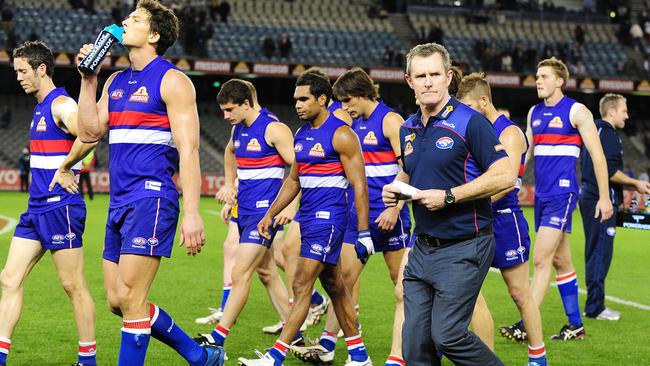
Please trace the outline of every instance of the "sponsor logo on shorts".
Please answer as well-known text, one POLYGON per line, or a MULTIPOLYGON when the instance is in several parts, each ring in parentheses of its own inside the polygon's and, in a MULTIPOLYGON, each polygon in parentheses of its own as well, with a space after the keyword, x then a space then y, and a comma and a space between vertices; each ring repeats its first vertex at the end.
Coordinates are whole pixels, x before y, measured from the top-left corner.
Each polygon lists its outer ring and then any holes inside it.
POLYGON ((521 254, 525 253, 526 249, 524 246, 521 246, 517 248, 517 253, 521 254))
POLYGON ((328 211, 318 211, 315 213, 315 217, 319 219, 323 219, 327 220, 330 219, 330 212, 328 211))
POLYGON ((256 208, 268 208, 269 206, 269 200, 262 200, 260 201, 256 201, 256 208))
POLYGON ((258 239, 260 236, 259 232, 257 230, 253 230, 249 232, 249 238, 256 239, 258 239))
POLYGON ((72 240, 76 239, 76 234, 72 232, 70 232, 66 234, 65 237, 66 240, 72 240))
POLYGON ((410 234, 405 233, 403 235, 402 233, 399 237, 400 240, 402 241, 406 241, 408 239, 409 235, 410 234))
POLYGON ((518 254, 516 250, 509 250, 505 252, 506 259, 507 261, 516 260, 518 256, 518 254))
POLYGON ((60 244, 64 244, 64 242, 65 236, 62 234, 56 234, 52 236, 52 244, 56 245, 60 244))
POLYGON ((452 148, 454 144, 454 140, 450 137, 445 136, 440 138, 436 141, 436 147, 439 149, 450 149, 452 148))
POLYGON ((550 218, 549 222, 554 225, 559 225, 564 223, 568 220, 555 216, 554 216, 550 218))
POLYGON ((150 237, 147 241, 148 244, 153 247, 159 244, 159 240, 157 238, 153 237, 151 239, 150 237))
POLYGON ((396 245, 400 244, 400 238, 396 236, 395 236, 388 238, 388 245, 396 245))
POLYGON ((562 187, 566 188, 570 187, 570 180, 566 179, 560 179, 559 182, 559 186, 562 187))
POLYGON ((319 255, 322 254, 323 250, 324 249, 322 245, 318 244, 312 244, 310 247, 310 251, 311 253, 319 255))
POLYGON ((614 227, 608 227, 606 230, 607 235, 612 236, 610 237, 614 237, 616 233, 616 228, 614 227))
POLYGON ((147 242, 147 240, 143 237, 136 237, 132 239, 132 244, 136 245, 137 246, 144 246, 147 242))
POLYGON ((112 92, 110 96, 111 98, 112 99, 116 99, 114 100, 120 99, 122 98, 124 94, 124 90, 120 89, 117 89, 112 92))

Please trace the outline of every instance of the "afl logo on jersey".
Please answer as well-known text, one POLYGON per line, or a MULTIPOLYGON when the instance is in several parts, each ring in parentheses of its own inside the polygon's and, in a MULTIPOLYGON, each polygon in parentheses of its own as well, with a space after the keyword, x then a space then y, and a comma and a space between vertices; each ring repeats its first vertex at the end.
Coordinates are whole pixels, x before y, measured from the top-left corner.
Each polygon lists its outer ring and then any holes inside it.
POLYGON ((439 138, 436 142, 436 147, 440 149, 450 149, 452 148, 454 144, 454 140, 451 138, 446 136, 439 138))
POLYGON ((149 97, 145 86, 141 86, 135 93, 133 93, 129 99, 129 101, 134 102, 148 103, 148 101, 149 97))
POLYGON ((234 143, 234 147, 235 149, 239 148, 241 144, 240 141, 241 140, 235 140, 234 143))
POLYGON ((46 122, 44 117, 41 117, 37 125, 36 130, 38 132, 46 132, 47 126, 46 127, 46 122))
POLYGON ((563 128, 563 122, 560 117, 555 116, 549 123, 548 126, 550 128, 563 128))
POLYGON ((369 131, 367 135, 364 137, 363 144, 368 145, 377 145, 377 139, 373 131, 369 131))
POLYGON ((246 151, 250 151, 257 152, 261 151, 261 146, 256 138, 254 138, 250 140, 248 144, 247 143, 246 151))
POLYGON ((539 119, 535 119, 532 123, 532 127, 536 127, 540 126, 541 122, 541 120, 539 119))
POLYGON ((325 153, 320 143, 316 143, 312 148, 309 153, 309 156, 317 157, 321 158, 325 157, 325 153))
POLYGON ((294 150, 296 152, 301 152, 303 149, 303 145, 301 143, 297 143, 296 145, 295 143, 294 150))
POLYGON ((112 92, 110 96, 111 98, 117 100, 122 98, 124 94, 124 91, 121 89, 117 89, 112 92))

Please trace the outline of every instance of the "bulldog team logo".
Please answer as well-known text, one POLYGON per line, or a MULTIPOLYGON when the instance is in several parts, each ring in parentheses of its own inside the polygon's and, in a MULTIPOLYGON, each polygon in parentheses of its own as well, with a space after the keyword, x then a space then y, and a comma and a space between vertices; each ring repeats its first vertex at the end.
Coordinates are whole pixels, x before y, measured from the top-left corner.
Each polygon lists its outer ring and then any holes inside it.
POLYGON ((436 142, 436 147, 439 149, 450 149, 452 148, 454 144, 454 140, 451 138, 446 136, 439 138, 436 142))
POLYGON ((311 149, 309 153, 309 156, 317 157, 321 158, 325 157, 325 152, 320 143, 316 143, 311 149))
POLYGON ((563 122, 561 118, 556 116, 549 122, 548 127, 551 128, 563 128, 563 122))
POLYGON ((37 124, 36 131, 39 132, 46 132, 47 127, 46 122, 44 117, 43 118, 42 116, 37 124))
POLYGON ((247 145, 246 150, 246 151, 250 151, 257 152, 261 151, 261 146, 256 138, 252 138, 247 145))
POLYGON ((410 141, 408 141, 405 146, 404 151, 404 155, 406 156, 410 155, 413 151, 413 147, 410 141))
POLYGON ((369 131, 367 135, 364 137, 363 144, 366 145, 377 145, 377 139, 373 131, 369 131))
POLYGON ((129 101, 134 102, 148 103, 149 96, 145 86, 141 86, 135 93, 133 93, 129 99, 129 101))

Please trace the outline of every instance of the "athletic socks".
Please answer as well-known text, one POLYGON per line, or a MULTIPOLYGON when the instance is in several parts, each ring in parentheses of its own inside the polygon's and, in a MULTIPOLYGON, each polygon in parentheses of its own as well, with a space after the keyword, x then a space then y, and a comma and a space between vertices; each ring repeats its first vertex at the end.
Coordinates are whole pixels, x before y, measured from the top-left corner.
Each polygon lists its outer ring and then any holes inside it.
POLYGON ((96 366, 96 351, 97 349, 95 340, 91 342, 79 342, 78 353, 78 363, 85 365, 92 366, 96 366))
POLYGON ((289 347, 287 344, 279 340, 278 339, 270 350, 269 349, 268 355, 272 357, 275 361, 274 365, 278 366, 282 364, 286 357, 289 347))
POLYGON ((231 283, 224 283, 222 296, 221 301, 221 306, 220 306, 222 311, 224 310, 229 296, 231 291, 232 285, 231 283))
POLYGON ((329 332, 325 330, 326 331, 323 331, 319 341, 319 344, 323 347, 329 352, 333 352, 335 349, 337 341, 337 335, 334 333, 329 332))
POLYGON ((565 312, 568 318, 570 324, 577 327, 583 325, 579 308, 578 297, 578 286, 576 272, 572 272, 556 276, 556 281, 561 297, 565 312))
POLYGON ((5 365, 9 351, 11 347, 11 340, 7 338, 1 337, 0 338, 0 365, 5 365))
POLYGON ((214 340, 215 340, 215 344, 219 346, 223 346, 224 343, 227 336, 229 332, 229 329, 217 324, 213 330, 212 329, 211 334, 214 340))
POLYGON ((323 303, 324 302, 324 298, 314 287, 312 294, 310 302, 311 305, 319 305, 323 303))
POLYGON ((345 338, 345 340, 348 350, 348 352, 352 361, 363 362, 368 359, 367 351, 362 339, 362 337, 359 333, 359 335, 351 337, 345 338))
POLYGON ((389 355, 385 363, 385 366, 406 366, 406 364, 403 358, 395 355, 389 355))
POLYGON ((151 333, 152 336, 172 348, 177 352, 192 366, 203 366, 207 358, 207 354, 204 349, 185 333, 174 321, 168 313, 156 305, 150 303, 151 333))
POLYGON ((150 338, 151 330, 150 318, 142 318, 144 319, 132 320, 124 320, 122 330, 121 343, 118 360, 118 366, 143 366, 150 338))
POLYGON ((529 363, 533 362, 539 364, 539 366, 547 366, 547 362, 544 343, 541 346, 537 347, 533 347, 530 345, 528 345, 528 351, 529 363))

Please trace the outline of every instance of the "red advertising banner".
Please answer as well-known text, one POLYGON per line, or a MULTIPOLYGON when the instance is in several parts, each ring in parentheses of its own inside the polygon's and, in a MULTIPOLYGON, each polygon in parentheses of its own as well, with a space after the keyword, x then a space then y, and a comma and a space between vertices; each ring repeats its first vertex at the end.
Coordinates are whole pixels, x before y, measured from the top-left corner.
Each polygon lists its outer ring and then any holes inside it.
POLYGON ((397 68, 371 68, 369 74, 371 78, 376 81, 404 81, 404 70, 397 68))
POLYGON ((16 169, 8 169, 0 168, 0 190, 20 191, 20 172, 16 169))
POLYGON ((534 186, 525 184, 520 188, 520 190, 518 194, 519 202, 520 206, 533 206, 534 204, 534 186))

